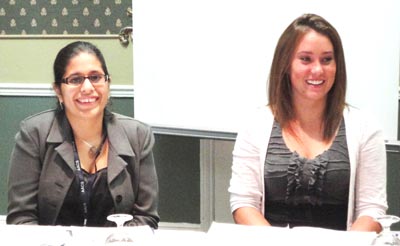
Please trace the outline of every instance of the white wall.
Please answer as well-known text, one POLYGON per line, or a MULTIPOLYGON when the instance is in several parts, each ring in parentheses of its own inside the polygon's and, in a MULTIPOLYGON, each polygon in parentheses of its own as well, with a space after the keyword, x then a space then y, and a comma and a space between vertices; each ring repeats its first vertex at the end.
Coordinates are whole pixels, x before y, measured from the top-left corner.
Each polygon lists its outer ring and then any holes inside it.
POLYGON ((159 126, 227 132, 237 132, 246 111, 256 106, 266 103, 266 83, 274 49, 279 36, 291 21, 302 14, 308 12, 320 14, 335 26, 342 38, 345 51, 348 75, 348 103, 372 112, 382 124, 386 139, 397 139, 397 124, 400 44, 400 1, 394 0, 335 1, 327 0, 282 0, 278 1, 252 0, 147 0, 145 1, 133 1, 133 28, 135 107, 135 117, 155 126, 159 126))

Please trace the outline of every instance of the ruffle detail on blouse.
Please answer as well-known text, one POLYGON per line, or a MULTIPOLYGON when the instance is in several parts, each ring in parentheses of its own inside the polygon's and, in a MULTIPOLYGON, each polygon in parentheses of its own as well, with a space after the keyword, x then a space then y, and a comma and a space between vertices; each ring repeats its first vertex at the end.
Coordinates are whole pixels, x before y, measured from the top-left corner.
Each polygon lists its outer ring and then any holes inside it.
POLYGON ((295 205, 305 202, 314 205, 321 205, 322 203, 321 197, 322 197, 323 186, 328 163, 328 159, 325 152, 312 160, 300 157, 297 152, 294 152, 289 161, 287 173, 287 182, 286 203, 295 205))

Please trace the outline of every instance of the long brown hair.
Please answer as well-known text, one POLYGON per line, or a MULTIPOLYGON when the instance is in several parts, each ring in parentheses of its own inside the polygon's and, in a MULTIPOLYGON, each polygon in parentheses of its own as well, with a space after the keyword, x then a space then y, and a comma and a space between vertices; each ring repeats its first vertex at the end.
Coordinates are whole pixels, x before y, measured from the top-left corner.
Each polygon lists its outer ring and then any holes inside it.
POLYGON ((314 14, 304 14, 293 21, 286 29, 281 36, 277 44, 272 63, 269 78, 269 83, 268 94, 269 104, 276 119, 280 124, 282 128, 287 127, 291 120, 295 119, 295 114, 293 105, 291 84, 289 72, 293 55, 300 39, 309 31, 313 30, 329 38, 333 46, 334 52, 334 58, 336 62, 336 72, 334 84, 328 94, 327 101, 324 112, 323 120, 324 132, 323 136, 324 140, 328 140, 333 137, 342 119, 343 111, 346 104, 345 100, 346 94, 346 71, 344 53, 342 43, 339 34, 333 26, 322 17, 314 14))

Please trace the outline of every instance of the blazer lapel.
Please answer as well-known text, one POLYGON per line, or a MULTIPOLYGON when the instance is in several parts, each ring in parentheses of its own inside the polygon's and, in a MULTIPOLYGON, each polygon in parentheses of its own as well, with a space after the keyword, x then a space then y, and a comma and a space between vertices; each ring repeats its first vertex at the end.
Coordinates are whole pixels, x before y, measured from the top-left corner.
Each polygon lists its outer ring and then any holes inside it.
POLYGON ((109 182, 113 181, 120 172, 125 169, 127 165, 126 161, 121 157, 126 156, 130 158, 135 156, 128 138, 123 127, 116 123, 117 121, 116 119, 115 122, 112 122, 107 125, 107 131, 109 143, 109 147, 108 168, 109 182))
POLYGON ((72 142, 72 131, 69 123, 66 117, 59 114, 55 119, 51 128, 47 139, 47 143, 61 143, 55 149, 71 169, 71 170, 75 170, 73 155, 73 149, 71 144, 72 142))
POLYGON ((116 212, 123 212, 130 211, 135 201, 135 196, 132 183, 132 178, 129 173, 129 169, 134 167, 129 165, 133 165, 132 162, 134 162, 135 156, 130 143, 128 137, 125 133, 125 129, 115 120, 114 122, 110 122, 107 126, 107 131, 109 143, 108 170, 108 181, 110 189, 110 192, 115 200, 116 212))

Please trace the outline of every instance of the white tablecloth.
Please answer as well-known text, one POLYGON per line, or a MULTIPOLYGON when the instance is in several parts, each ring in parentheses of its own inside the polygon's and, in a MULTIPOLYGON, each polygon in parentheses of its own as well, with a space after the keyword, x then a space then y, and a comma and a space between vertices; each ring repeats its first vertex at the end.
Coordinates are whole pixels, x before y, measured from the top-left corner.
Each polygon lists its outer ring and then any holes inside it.
POLYGON ((213 223, 208 232, 206 238, 211 242, 216 241, 218 238, 222 239, 223 245, 238 245, 247 246, 270 245, 291 245, 300 246, 304 245, 311 246, 331 246, 345 246, 350 245, 354 246, 359 245, 370 245, 372 241, 377 234, 374 232, 352 232, 332 230, 310 227, 297 227, 292 229, 276 227, 254 226, 248 226, 229 224, 213 223))
MULTIPOLYGON (((198 246, 207 245, 215 245, 232 246, 236 245, 245 246, 270 245, 333 245, 337 246, 354 245, 369 245, 377 234, 373 232, 348 232, 306 227, 300 227, 292 229, 286 228, 246 226, 218 223, 213 223, 207 233, 193 230, 171 229, 159 229, 154 231, 147 227, 125 227, 121 229, 126 231, 136 242, 135 246, 148 245, 198 246)), ((117 230, 116 228, 71 227, 55 226, 26 226, 4 225, 0 227, 0 237, 2 241, 1 245, 14 246, 14 245, 45 246, 97 246, 104 245, 105 240, 109 235, 117 230)))

